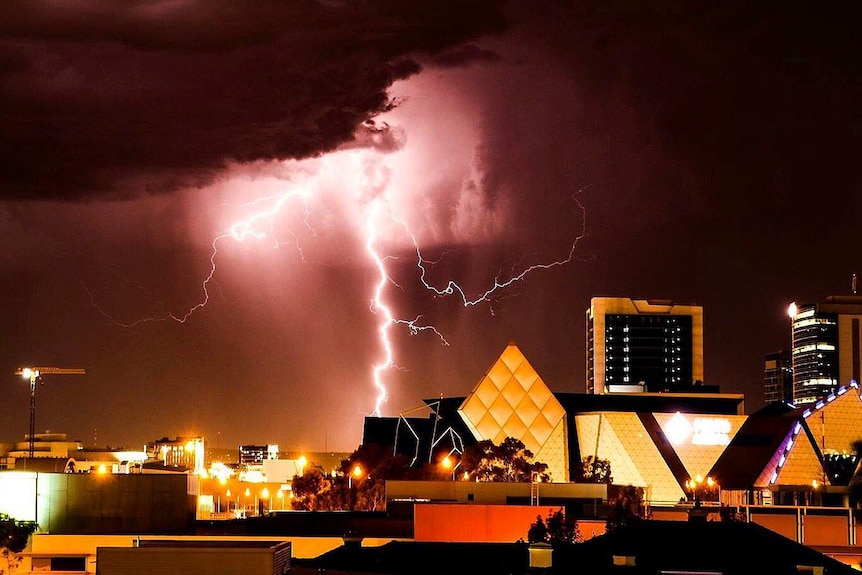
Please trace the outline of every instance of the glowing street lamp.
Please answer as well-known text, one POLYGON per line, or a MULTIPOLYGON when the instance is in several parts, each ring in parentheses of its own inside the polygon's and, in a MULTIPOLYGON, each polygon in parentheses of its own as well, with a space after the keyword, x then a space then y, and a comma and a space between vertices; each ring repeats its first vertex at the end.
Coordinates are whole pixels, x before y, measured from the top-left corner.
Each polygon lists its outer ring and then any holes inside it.
POLYGON ((264 487, 260 494, 261 502, 267 501, 268 503, 267 511, 270 511, 272 507, 271 495, 267 487, 264 487))
POLYGON ((307 460, 305 456, 303 455, 301 456, 300 456, 297 462, 298 464, 298 471, 300 476, 304 476, 304 470, 307 464, 307 460))
POLYGON ((364 472, 361 466, 357 463, 353 468, 351 472, 348 476, 348 487, 352 489, 352 482, 354 477, 358 481, 363 477, 364 472))
POLYGON ((453 482, 456 476, 456 471, 460 465, 461 461, 454 463, 451 453, 443 457, 440 463, 441 467, 447 472, 451 471, 452 477, 453 482))

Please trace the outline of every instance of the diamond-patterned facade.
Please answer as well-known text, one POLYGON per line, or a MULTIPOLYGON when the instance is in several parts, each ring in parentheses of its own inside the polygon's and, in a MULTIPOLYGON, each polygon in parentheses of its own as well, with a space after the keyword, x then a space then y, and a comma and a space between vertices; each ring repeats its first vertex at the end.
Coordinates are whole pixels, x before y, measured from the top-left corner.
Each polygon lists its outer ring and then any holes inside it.
POLYGON ((567 437, 568 438, 566 420, 564 417, 554 429, 547 440, 539 451, 535 454, 535 460, 549 464, 547 471, 552 481, 561 482, 568 481, 569 477, 567 437))
MULTIPOLYGON (((635 412, 601 412, 577 414, 572 420, 574 429, 569 429, 564 408, 517 347, 513 344, 507 347, 466 398, 457 411, 477 440, 489 439, 498 444, 507 437, 519 438, 539 461, 546 463, 553 481, 568 481, 571 475, 569 467, 569 434, 576 433, 578 448, 583 457, 593 454, 610 461, 614 483, 641 486, 646 489, 648 498, 656 502, 674 502, 684 495, 681 485, 635 412)), ((824 475, 818 452, 852 452, 852 444, 862 436, 862 398, 859 387, 854 385, 813 405, 803 418, 815 442, 804 431, 795 436, 790 449, 786 451, 789 435, 760 472, 752 487, 767 488, 771 486, 808 486, 815 479, 823 482, 824 475)), ((685 414, 686 424, 681 426, 677 413, 652 413, 689 476, 707 476, 747 419, 746 415, 685 414), (722 439, 713 443, 678 439, 680 432, 694 434, 698 428, 695 419, 722 439)))
POLYGON ((673 448, 685 468, 690 478, 700 476, 707 477, 718 459, 746 420, 748 416, 740 415, 703 415, 689 414, 685 415, 669 413, 655 413, 654 416, 664 434, 668 437, 673 448), (678 417, 684 417, 691 433, 681 435, 675 434, 670 428, 678 417), (678 436, 678 442, 671 439, 674 435, 678 436))
POLYGON ((862 399, 860 399, 860 390, 856 387, 847 387, 845 392, 840 395, 833 395, 834 400, 823 399, 820 408, 814 407, 810 416, 805 419, 808 426, 823 452, 853 453, 852 443, 862 437, 859 422, 862 422, 862 399))
POLYGON ((783 485, 811 486, 814 480, 824 483, 823 469, 814 447, 806 434, 803 432, 798 434, 792 447, 779 471, 777 483, 783 485))
POLYGON ((593 455, 611 462, 611 472, 615 484, 640 486, 646 489, 648 499, 658 502, 676 502, 685 494, 635 412, 604 412, 599 414, 579 415, 575 417, 578 432, 579 446, 582 456, 593 455))
MULTIPOLYGON (((498 444, 507 437, 513 437, 522 441, 527 449, 537 456, 549 441, 566 442, 553 434, 561 434, 566 427, 561 425, 564 420, 565 412, 562 406, 516 345, 510 344, 465 399, 458 411, 477 440, 489 439, 498 444)), ((568 481, 566 450, 549 446, 544 452, 561 458, 556 461, 536 458, 555 469, 554 476, 556 481, 568 481)))

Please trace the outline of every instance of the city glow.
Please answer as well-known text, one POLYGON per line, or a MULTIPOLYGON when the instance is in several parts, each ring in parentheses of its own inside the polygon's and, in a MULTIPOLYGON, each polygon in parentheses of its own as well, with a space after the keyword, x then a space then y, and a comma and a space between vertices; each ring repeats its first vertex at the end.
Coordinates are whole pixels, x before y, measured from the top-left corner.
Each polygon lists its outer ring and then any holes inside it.
POLYGON ((214 462, 210 467, 209 473, 213 477, 217 478, 221 484, 225 484, 230 477, 234 475, 234 470, 229 467, 221 462, 214 462))

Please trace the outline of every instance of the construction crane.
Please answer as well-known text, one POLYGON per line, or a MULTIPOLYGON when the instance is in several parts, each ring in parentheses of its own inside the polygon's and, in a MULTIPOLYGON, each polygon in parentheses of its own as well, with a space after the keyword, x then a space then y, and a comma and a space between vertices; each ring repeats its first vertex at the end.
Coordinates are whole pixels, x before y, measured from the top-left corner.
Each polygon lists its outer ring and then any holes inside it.
POLYGON ((23 367, 15 370, 15 375, 21 376, 30 381, 30 409, 29 432, 29 458, 34 458, 35 438, 36 382, 41 383, 42 375, 84 375, 86 371, 82 368, 35 367, 23 367))

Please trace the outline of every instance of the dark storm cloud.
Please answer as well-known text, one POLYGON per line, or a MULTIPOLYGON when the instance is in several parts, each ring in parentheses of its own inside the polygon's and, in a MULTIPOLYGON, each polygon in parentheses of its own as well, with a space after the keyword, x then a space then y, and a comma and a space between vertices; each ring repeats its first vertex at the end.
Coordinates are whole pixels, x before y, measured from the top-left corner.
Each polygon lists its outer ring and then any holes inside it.
POLYGON ((445 51, 432 58, 432 63, 440 67, 456 67, 475 62, 495 62, 500 60, 500 56, 496 53, 490 50, 482 48, 474 44, 468 44, 463 46, 459 46, 445 51))
POLYGON ((8 1, 0 5, 0 184, 3 199, 115 197, 171 191, 181 186, 206 184, 225 163, 314 156, 350 141, 358 126, 394 105, 386 91, 392 82, 420 70, 412 56, 439 53, 480 35, 501 30, 504 23, 498 1, 490 0, 451 2, 351 2, 329 6, 313 2, 78 2, 72 3, 8 1))

